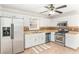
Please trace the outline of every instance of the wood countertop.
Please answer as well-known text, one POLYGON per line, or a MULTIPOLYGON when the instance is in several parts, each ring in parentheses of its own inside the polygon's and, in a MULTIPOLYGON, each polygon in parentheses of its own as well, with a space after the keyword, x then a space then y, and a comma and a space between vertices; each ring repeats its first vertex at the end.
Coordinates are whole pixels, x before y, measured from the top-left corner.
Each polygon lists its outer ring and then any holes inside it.
POLYGON ((27 33, 35 34, 33 33, 42 33, 53 32, 57 32, 57 30, 38 30, 34 31, 24 31, 25 35, 27 33))
POLYGON ((74 31, 70 31, 66 34, 77 35, 79 35, 79 32, 74 31))
MULTIPOLYGON (((40 33, 47 32, 57 32, 57 30, 58 32, 57 27, 40 27, 40 29, 35 31, 36 32, 42 32, 40 33)), ((74 34, 79 34, 79 26, 68 26, 69 28, 69 32, 66 34, 73 34, 76 35, 74 34)), ((33 33, 33 31, 30 31, 28 27, 23 27, 25 28, 24 33, 33 33)))
MULTIPOLYGON (((27 33, 31 34, 38 33, 42 33, 53 32, 57 32, 57 30, 38 30, 34 31, 24 31, 25 35, 27 33)), ((79 32, 75 31, 70 31, 67 33, 65 34, 70 34, 74 35, 79 34, 79 32)))

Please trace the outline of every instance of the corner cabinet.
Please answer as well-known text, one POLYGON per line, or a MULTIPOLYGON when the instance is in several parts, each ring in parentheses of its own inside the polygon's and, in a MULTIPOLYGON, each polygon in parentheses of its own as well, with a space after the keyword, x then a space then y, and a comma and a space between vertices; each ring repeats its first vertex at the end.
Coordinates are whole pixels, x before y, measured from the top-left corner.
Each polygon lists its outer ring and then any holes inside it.
POLYGON ((77 49, 79 46, 79 34, 66 34, 66 35, 65 39, 66 37, 65 42, 65 46, 69 47, 70 48, 77 49))
POLYGON ((25 34, 25 48, 29 48, 33 46, 45 43, 45 33, 33 33, 35 34, 31 33, 33 34, 25 34))

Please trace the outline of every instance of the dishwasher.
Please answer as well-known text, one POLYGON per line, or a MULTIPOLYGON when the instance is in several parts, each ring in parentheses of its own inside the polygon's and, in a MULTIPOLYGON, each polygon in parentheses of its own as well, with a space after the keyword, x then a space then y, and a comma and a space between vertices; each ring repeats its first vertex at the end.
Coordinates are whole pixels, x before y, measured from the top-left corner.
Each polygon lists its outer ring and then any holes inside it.
POLYGON ((51 33, 46 33, 46 43, 50 42, 51 40, 51 33))

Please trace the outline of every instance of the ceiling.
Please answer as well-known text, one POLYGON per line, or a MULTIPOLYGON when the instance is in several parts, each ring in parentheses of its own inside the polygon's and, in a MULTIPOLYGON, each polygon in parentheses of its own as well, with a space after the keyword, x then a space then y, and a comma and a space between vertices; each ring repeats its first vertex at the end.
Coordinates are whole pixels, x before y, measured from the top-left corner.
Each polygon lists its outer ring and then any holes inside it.
MULTIPOLYGON (((48 9, 45 8, 43 7, 47 5, 45 4, 2 4, 3 7, 5 7, 19 10, 26 11, 26 12, 33 13, 40 14, 40 12, 42 12, 48 9)), ((68 7, 64 8, 58 10, 61 11, 64 13, 74 10, 76 10, 78 6, 76 5, 68 5, 66 6, 68 7)), ((63 4, 54 4, 55 7, 61 6, 63 4)), ((44 13, 40 15, 44 15, 47 16, 48 14, 48 12, 44 13)), ((56 14, 52 14, 55 15, 60 15, 58 13, 54 13, 56 14)))

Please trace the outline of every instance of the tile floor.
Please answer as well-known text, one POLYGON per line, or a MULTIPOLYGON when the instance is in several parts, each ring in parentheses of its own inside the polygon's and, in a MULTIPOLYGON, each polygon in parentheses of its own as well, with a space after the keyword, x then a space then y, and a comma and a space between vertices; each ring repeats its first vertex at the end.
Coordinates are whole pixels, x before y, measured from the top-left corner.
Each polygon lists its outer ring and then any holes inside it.
POLYGON ((64 47, 52 42, 48 42, 50 43, 47 43, 39 45, 26 49, 25 50, 23 53, 20 54, 78 54, 79 53, 79 49, 75 50, 74 50, 70 48, 64 47))

